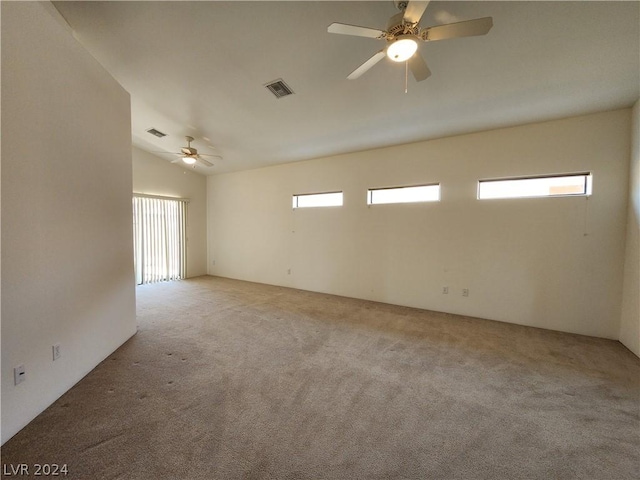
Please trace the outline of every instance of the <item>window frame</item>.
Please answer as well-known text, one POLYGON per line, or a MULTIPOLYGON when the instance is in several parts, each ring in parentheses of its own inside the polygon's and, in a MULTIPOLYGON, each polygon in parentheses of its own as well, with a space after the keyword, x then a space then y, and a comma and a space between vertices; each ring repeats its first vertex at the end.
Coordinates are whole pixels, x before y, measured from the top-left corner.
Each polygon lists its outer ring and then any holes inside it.
POLYGON ((309 208, 331 208, 342 207, 344 204, 344 193, 341 189, 340 191, 331 191, 308 193, 301 193, 292 195, 292 209, 295 210, 302 208, 304 209, 309 208), (317 196, 324 195, 331 195, 334 194, 341 194, 341 205, 325 205, 303 206, 298 206, 298 198, 301 197, 317 196))
POLYGON ((478 180, 477 185, 477 200, 497 200, 520 199, 543 198, 574 197, 588 197, 592 195, 593 174, 589 171, 582 172, 560 173, 537 175, 533 175, 510 177, 491 178, 478 180), (486 184, 494 182, 508 182, 512 181, 562 178, 565 177, 584 177, 584 191, 581 193, 565 193, 541 195, 508 196, 492 197, 481 197, 481 187, 483 183, 486 184))
POLYGON ((389 187, 369 188, 367 190, 367 206, 380 205, 409 204, 435 203, 441 201, 441 182, 432 182, 434 183, 421 184, 405 185, 389 187), (416 188, 419 187, 438 187, 438 194, 437 199, 433 200, 402 201, 397 202, 393 202, 373 203, 373 192, 387 190, 400 190, 405 189, 416 188))

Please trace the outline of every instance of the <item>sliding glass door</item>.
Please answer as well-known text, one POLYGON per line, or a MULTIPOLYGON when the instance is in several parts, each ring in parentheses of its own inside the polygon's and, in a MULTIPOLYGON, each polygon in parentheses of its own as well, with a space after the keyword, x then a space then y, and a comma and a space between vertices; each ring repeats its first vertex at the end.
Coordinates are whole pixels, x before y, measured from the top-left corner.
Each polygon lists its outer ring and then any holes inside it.
POLYGON ((137 195, 133 196, 134 244, 134 259, 136 279, 136 284, 142 284, 186 278, 186 231, 187 201, 183 199, 171 199, 137 195))

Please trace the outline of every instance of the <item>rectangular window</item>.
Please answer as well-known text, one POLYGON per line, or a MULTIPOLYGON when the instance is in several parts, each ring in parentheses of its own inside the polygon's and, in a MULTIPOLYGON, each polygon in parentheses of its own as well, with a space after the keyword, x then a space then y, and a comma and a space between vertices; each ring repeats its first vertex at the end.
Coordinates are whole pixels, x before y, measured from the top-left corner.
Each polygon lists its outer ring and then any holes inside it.
POLYGON ((368 205, 381 204, 404 203, 431 202, 440 200, 440 184, 386 188, 368 189, 367 200, 368 205))
POLYGON ((334 206, 343 206, 343 192, 327 192, 329 193, 305 194, 293 195, 293 208, 329 207, 334 206))
POLYGON ((563 196, 580 196, 591 195, 592 183, 592 177, 590 173, 579 173, 581 174, 559 175, 491 180, 480 180, 478 187, 478 199, 520 198, 563 196))

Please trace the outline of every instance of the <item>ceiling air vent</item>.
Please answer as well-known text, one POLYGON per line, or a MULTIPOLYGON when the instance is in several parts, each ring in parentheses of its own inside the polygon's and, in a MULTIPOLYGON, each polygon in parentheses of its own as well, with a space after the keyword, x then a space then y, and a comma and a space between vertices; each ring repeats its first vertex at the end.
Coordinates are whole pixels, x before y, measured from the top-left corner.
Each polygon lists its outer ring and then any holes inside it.
POLYGON ((168 135, 162 132, 161 132, 154 128, 149 128, 151 129, 145 130, 149 133, 159 138, 161 138, 168 135))
POLYGON ((265 87, 274 94, 277 99, 290 95, 294 93, 292 89, 281 79, 276 80, 265 84, 265 87))

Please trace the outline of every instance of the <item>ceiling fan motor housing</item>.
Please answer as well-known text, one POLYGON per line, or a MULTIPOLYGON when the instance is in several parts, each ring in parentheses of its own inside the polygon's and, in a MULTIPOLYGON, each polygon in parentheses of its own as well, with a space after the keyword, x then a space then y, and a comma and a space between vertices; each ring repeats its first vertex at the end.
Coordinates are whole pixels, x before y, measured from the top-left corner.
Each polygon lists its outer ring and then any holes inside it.
POLYGON ((403 19, 404 13, 400 12, 390 18, 386 31, 386 39, 390 42, 394 40, 401 35, 414 35, 419 36, 420 32, 420 29, 417 23, 415 24, 406 23, 403 19))

